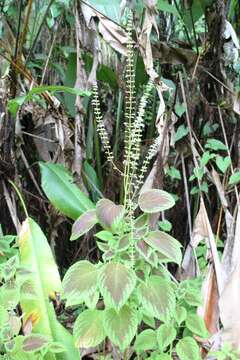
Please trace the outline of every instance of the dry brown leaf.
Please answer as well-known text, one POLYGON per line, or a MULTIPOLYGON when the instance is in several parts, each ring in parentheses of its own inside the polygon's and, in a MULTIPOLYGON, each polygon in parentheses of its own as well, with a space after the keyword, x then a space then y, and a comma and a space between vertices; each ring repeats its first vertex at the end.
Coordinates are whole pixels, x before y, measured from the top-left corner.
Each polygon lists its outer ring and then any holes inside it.
POLYGON ((208 230, 205 219, 204 203, 202 202, 201 201, 199 210, 194 222, 193 226, 193 230, 191 242, 192 247, 196 248, 201 241, 208 238, 209 235, 208 230))
POLYGON ((223 325, 222 337, 222 341, 231 343, 234 347, 240 350, 240 314, 239 310, 240 292, 240 258, 238 261, 233 271, 227 280, 226 285, 224 289, 221 294, 219 304, 221 321, 223 325))
POLYGON ((228 203, 226 198, 225 196, 225 192, 222 184, 218 173, 214 170, 216 169, 212 169, 211 173, 213 181, 217 189, 221 203, 224 209, 226 209, 228 207, 228 203))
POLYGON ((202 287, 203 303, 203 307, 199 308, 198 313, 204 318, 205 324, 210 334, 216 334, 219 330, 219 308, 218 304, 219 298, 215 273, 214 268, 211 263, 208 267, 208 271, 204 282, 202 287))

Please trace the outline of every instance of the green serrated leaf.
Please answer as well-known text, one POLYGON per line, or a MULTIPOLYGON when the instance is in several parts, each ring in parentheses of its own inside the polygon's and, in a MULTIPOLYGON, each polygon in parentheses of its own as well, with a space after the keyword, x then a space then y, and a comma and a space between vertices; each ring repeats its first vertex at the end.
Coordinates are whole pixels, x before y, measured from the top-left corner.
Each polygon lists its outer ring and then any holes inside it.
POLYGON ((134 309, 126 305, 124 305, 118 312, 114 309, 107 309, 104 314, 104 325, 105 331, 110 340, 117 346, 119 347, 121 351, 124 351, 130 344, 137 331, 138 320, 137 311, 134 309))
POLYGON ((175 312, 175 316, 174 317, 178 325, 182 325, 180 324, 186 319, 187 315, 187 310, 182 306, 177 305, 176 308, 175 312))
POLYGON ((208 336, 208 332, 206 328, 204 320, 199 315, 192 313, 193 314, 189 313, 187 317, 185 323, 187 328, 193 333, 203 338, 207 338, 208 336))
POLYGON ((156 334, 155 330, 149 329, 142 331, 136 338, 136 340, 134 344, 134 348, 138 354, 139 353, 149 350, 153 350, 157 348, 157 341, 156 334))
POLYGON ((136 276, 133 270, 119 263, 109 263, 104 265, 100 272, 99 277, 99 287, 104 299, 105 305, 112 307, 118 310, 125 304, 133 290, 135 286, 136 282, 136 276))
POLYGON ((85 296, 90 296, 96 291, 97 287, 97 282, 96 280, 98 275, 98 271, 97 267, 86 260, 84 260, 76 263, 69 268, 63 279, 63 289, 65 297, 72 302, 73 300, 76 301, 79 299, 80 304, 85 296))
POLYGON ((160 351, 162 352, 175 340, 177 333, 175 327, 171 324, 162 324, 157 330, 157 340, 159 347, 160 351))
POLYGON ((76 347, 85 348, 94 347, 100 344, 104 340, 106 335, 104 329, 103 325, 104 311, 93 309, 89 309, 84 311, 79 315, 74 324, 73 330, 73 334, 75 341, 76 347))
POLYGON ((165 321, 170 317, 173 312, 175 308, 175 296, 174 291, 169 280, 164 279, 158 276, 151 276, 146 284, 141 284, 138 289, 138 295, 139 299, 143 306, 147 311, 150 315, 160 320, 165 321))
POLYGON ((199 360, 201 359, 200 355, 199 348, 196 341, 193 338, 189 337, 185 337, 179 341, 176 346, 176 352, 180 359, 181 360, 199 360))

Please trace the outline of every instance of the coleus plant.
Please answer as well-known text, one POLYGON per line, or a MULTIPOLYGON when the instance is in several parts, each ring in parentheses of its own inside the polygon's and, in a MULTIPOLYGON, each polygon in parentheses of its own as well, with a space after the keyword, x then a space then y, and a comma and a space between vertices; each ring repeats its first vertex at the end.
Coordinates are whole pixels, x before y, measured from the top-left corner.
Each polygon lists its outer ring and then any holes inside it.
MULTIPOLYGON (((123 172, 115 165, 112 151, 101 113, 96 84, 93 89, 93 98, 94 112, 98 131, 107 159, 123 178, 124 195, 123 204, 118 205, 105 198, 98 201, 96 205, 84 202, 86 210, 79 209, 81 214, 74 223, 72 229, 71 240, 76 240, 92 229, 100 226, 102 229, 95 234, 97 245, 102 254, 102 260, 95 265, 86 260, 78 261, 68 269, 63 280, 63 295, 66 300, 66 306, 84 305, 85 309, 79 315, 74 323, 73 332, 76 348, 86 348, 100 346, 108 338, 114 348, 118 348, 124 360, 129 358, 129 350, 133 348, 138 357, 143 351, 152 350, 151 359, 172 359, 176 352, 181 360, 200 359, 199 348, 192 334, 205 339, 207 334, 203 319, 196 314, 196 308, 200 303, 199 290, 189 281, 178 284, 165 265, 170 262, 180 265, 182 257, 181 252, 181 244, 169 234, 151 227, 151 216, 174 206, 175 200, 167 191, 156 189, 140 190, 150 160, 156 155, 160 144, 160 136, 153 143, 141 162, 141 138, 144 127, 144 114, 148 99, 154 86, 152 82, 148 84, 140 101, 138 116, 135 111, 134 68, 134 57, 132 35, 132 15, 130 14, 127 30, 128 34, 126 79, 124 153, 123 172), (136 339, 132 347, 134 336, 136 339)), ((56 201, 55 192, 52 197, 60 211, 64 205, 56 201)), ((47 195, 50 182, 44 188, 47 195)), ((77 186, 68 182, 67 187, 77 186)), ((68 216, 68 209, 64 208, 64 213, 68 216)), ((51 164, 51 171, 57 165, 51 164)), ((41 164, 42 171, 47 167, 41 164)), ((43 185, 47 183, 42 176, 43 185)), ((69 217, 75 218, 75 213, 69 217)), ((65 195, 61 193, 60 199, 65 195)), ((65 177, 70 181, 69 176, 65 177)))
MULTIPOLYGON (((95 208, 84 213, 73 223, 71 240, 75 240, 86 233, 96 225, 100 224, 103 230, 96 233, 97 245, 101 252, 103 261, 97 264, 93 264, 86 260, 79 261, 70 267, 63 280, 64 297, 66 298, 66 306, 85 304, 87 309, 80 313, 74 324, 73 332, 76 346, 83 348, 94 347, 102 343, 106 337, 124 353, 131 343, 134 337, 137 336, 134 347, 137 353, 148 350, 155 350, 151 357, 162 355, 161 359, 170 359, 177 336, 184 323, 190 335, 194 334, 201 337, 207 337, 207 332, 203 320, 196 314, 195 307, 201 304, 199 290, 193 281, 185 281, 180 284, 173 282, 165 264, 171 262, 181 264, 181 244, 169 234, 158 230, 152 231, 149 222, 151 214, 168 209, 174 205, 174 200, 171 195, 162 190, 152 189, 139 194, 138 205, 143 213, 134 220, 133 224, 129 225, 129 220, 126 216, 122 205, 117 205, 107 199, 100 199, 95 208), (138 335, 138 329, 149 327, 138 335), (130 249, 132 240, 134 241, 134 249, 130 249), (133 265, 132 253, 134 257, 133 265)), ((192 337, 186 336, 178 342, 175 349, 181 359, 200 359, 198 345, 192 337)))

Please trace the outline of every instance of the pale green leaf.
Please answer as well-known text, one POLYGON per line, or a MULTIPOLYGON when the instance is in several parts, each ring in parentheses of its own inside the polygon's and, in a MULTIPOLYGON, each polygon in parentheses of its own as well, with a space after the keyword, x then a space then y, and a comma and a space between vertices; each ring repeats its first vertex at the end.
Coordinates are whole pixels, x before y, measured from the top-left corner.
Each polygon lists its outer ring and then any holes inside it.
POLYGON ((93 309, 89 309, 84 311, 79 315, 74 324, 73 330, 73 334, 75 341, 76 347, 85 348, 94 347, 100 344, 104 340, 106 335, 103 326, 103 319, 104 311, 93 309))
POLYGON ((149 329, 142 331, 136 338, 135 344, 134 345, 134 349, 135 349, 138 354, 147 350, 153 350, 157 348, 157 344, 156 331, 151 329, 149 329))
POLYGON ((104 327, 107 335, 111 341, 123 351, 129 346, 132 340, 135 335, 137 330, 138 320, 137 311, 134 309, 126 305, 124 305, 118 312, 114 309, 106 309, 104 316, 104 327))
POLYGON ((175 311, 175 315, 174 317, 178 325, 182 325, 180 324, 186 319, 187 315, 187 310, 182 306, 178 305, 178 307, 177 305, 175 311))
POLYGON ((99 287, 104 299, 105 304, 108 306, 114 307, 115 309, 119 309, 125 304, 132 292, 135 286, 136 282, 136 276, 133 270, 119 263, 109 263, 104 265, 100 272, 99 279, 99 287))
POLYGON ((175 340, 177 333, 175 328, 172 324, 168 323, 170 324, 162 324, 157 330, 157 340, 159 347, 160 351, 162 351, 162 352, 175 340))
POLYGON ((196 341, 193 338, 189 337, 185 337, 179 341, 176 346, 176 352, 180 359, 181 360, 199 360, 201 359, 200 355, 199 348, 196 341))
POLYGON ((206 328, 204 320, 198 315, 193 313, 189 313, 187 317, 185 322, 186 326, 190 331, 199 336, 203 338, 207 338, 208 336, 208 332, 206 328))

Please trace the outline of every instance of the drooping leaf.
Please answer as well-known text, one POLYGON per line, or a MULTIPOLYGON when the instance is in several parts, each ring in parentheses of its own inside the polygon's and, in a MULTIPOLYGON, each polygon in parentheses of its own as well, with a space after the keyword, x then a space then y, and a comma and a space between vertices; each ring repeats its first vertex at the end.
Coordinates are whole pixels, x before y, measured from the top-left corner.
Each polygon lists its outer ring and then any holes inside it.
POLYGON ((72 232, 70 240, 75 240, 77 239, 88 232, 98 221, 97 216, 96 218, 96 213, 95 209, 92 209, 82 214, 74 223, 72 228, 72 232))
MULTIPOLYGON (((31 269, 31 277, 34 288, 35 298, 26 296, 21 292, 20 303, 23 314, 23 328, 25 328, 27 323, 30 321, 33 333, 40 333, 44 336, 46 336, 52 341, 56 341, 60 342, 66 347, 67 351, 58 355, 50 354, 46 356, 46 360, 79 360, 79 351, 74 347, 72 335, 57 321, 53 306, 49 301, 49 296, 54 297, 54 292, 61 292, 61 284, 60 277, 47 240, 40 228, 32 219, 28 218, 23 224, 19 237, 20 265, 23 268, 31 269)), ((14 358, 18 359, 17 354, 14 358)))
POLYGON ((195 334, 203 338, 207 338, 208 336, 208 332, 205 325, 203 318, 202 318, 198 315, 193 313, 189 313, 187 317, 185 323, 187 328, 195 334))
POLYGON ((168 323, 170 324, 161 324, 157 331, 157 340, 159 347, 160 351, 162 352, 175 340, 177 333, 175 328, 172 324, 168 323))
POLYGON ((32 273, 31 277, 34 285, 35 299, 26 297, 21 292, 21 305, 24 315, 24 321, 32 315, 30 314, 34 314, 36 321, 33 325, 34 331, 48 336, 48 335, 52 336, 50 323, 48 315, 48 310, 49 296, 54 296, 54 292, 61 292, 61 282, 58 270, 46 238, 37 224, 30 218, 29 218, 24 221, 19 237, 20 262, 22 266, 31 269, 32 273))
POLYGON ((169 316, 173 313, 175 306, 175 300, 176 302, 174 291, 169 280, 164 279, 158 276, 152 275, 146 284, 141 284, 138 289, 138 296, 140 301, 149 314, 154 317, 163 321, 169 318, 169 316))
POLYGON ((161 231, 154 231, 149 233, 149 235, 145 238, 145 242, 153 248, 161 253, 172 261, 178 264, 180 264, 182 259, 181 249, 181 245, 178 241, 168 234, 161 231))
POLYGON ((32 99, 34 95, 39 94, 41 94, 47 91, 50 92, 54 92, 58 91, 65 92, 76 95, 81 96, 90 96, 91 93, 88 91, 78 89, 59 85, 55 86, 49 85, 51 86, 45 85, 44 86, 40 86, 36 87, 29 91, 27 95, 17 97, 8 101, 8 110, 15 116, 20 106, 26 101, 28 101, 32 99))
POLYGON ((41 184, 44 191, 46 195, 53 205, 63 214, 75 220, 84 212, 94 208, 94 205, 82 191, 80 190, 78 186, 73 183, 73 178, 69 173, 62 165, 58 164, 46 163, 40 162, 41 178, 41 184))
POLYGON ((73 333, 74 338, 76 347, 84 348, 93 347, 98 345, 104 340, 106 335, 104 330, 103 323, 103 319, 104 311, 93 309, 89 309, 84 311, 79 315, 74 324, 73 333))
POLYGON ((170 194, 165 191, 156 189, 151 189, 141 193, 139 197, 138 204, 140 208, 143 212, 150 213, 155 213, 161 211, 166 210, 174 206, 175 202, 173 198, 170 194))
POLYGON ((32 334, 30 335, 25 337, 23 341, 22 346, 23 351, 28 352, 34 352, 42 350, 45 346, 46 347, 49 342, 49 340, 47 337, 40 334, 32 334))
POLYGON ((122 205, 118 205, 114 204, 111 200, 107 199, 103 199, 99 200, 96 206, 96 211, 97 217, 99 221, 104 228, 111 229, 114 225, 118 221, 122 218, 124 212, 124 208, 122 205))
POLYGON ((118 312, 113 309, 106 309, 104 316, 104 325, 105 331, 107 335, 112 342, 119 347, 122 352, 128 347, 136 333, 137 329, 138 321, 137 311, 134 309, 126 305, 124 305, 118 312))
POLYGON ((63 279, 63 285, 64 295, 70 302, 74 301, 76 305, 78 300, 80 304, 82 299, 86 296, 90 296, 96 291, 97 287, 97 281, 96 281, 98 274, 98 270, 95 265, 86 260, 76 262, 76 263, 69 268, 65 275, 63 279))
POLYGON ((105 304, 118 310, 124 305, 132 292, 135 286, 136 280, 136 276, 133 270, 119 263, 108 263, 101 269, 99 277, 99 287, 104 299, 105 304))
POLYGON ((176 352, 180 359, 181 360, 199 360, 201 359, 200 355, 199 348, 196 341, 193 338, 189 337, 185 337, 179 341, 176 346, 176 352))
POLYGON ((134 348, 138 354, 139 353, 149 350, 153 350, 157 348, 157 343, 156 332, 152 329, 147 329, 143 331, 136 337, 135 345, 134 343, 134 348))

